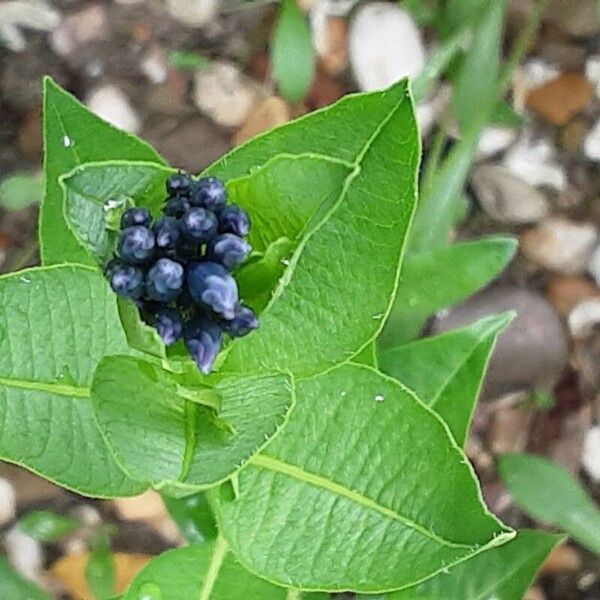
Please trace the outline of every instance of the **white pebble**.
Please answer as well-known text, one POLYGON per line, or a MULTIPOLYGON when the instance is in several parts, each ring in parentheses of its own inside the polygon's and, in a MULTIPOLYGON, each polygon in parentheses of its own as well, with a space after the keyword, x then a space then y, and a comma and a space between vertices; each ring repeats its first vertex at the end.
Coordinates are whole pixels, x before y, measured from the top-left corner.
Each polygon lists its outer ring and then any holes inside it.
POLYGON ((13 485, 6 479, 0 477, 0 526, 4 525, 15 518, 16 510, 16 494, 13 485))
POLYGON ((480 160, 486 159, 503 151, 514 142, 517 136, 516 130, 512 128, 491 126, 484 129, 479 139, 476 158, 480 160))
POLYGON ((600 161, 600 118, 588 133, 584 139, 583 150, 586 157, 593 161, 600 161))
POLYGON ((218 12, 220 3, 219 0, 166 0, 166 6, 168 11, 171 16, 183 24, 190 27, 200 27, 209 23, 215 18, 218 12))
POLYGON ((115 85, 107 85, 95 89, 89 94, 86 104, 90 110, 106 121, 119 128, 131 133, 138 133, 141 127, 140 119, 136 111, 123 91, 115 85))
POLYGON ((42 546, 38 541, 22 532, 16 525, 8 531, 4 538, 4 544, 8 560, 15 570, 28 580, 34 581, 38 580, 42 572, 43 568, 44 559, 42 546))
POLYGON ((579 303, 572 309, 568 316, 568 324, 571 335, 576 339, 583 339, 591 335, 600 323, 600 299, 596 298, 590 298, 579 303))
POLYGON ((561 191, 565 189, 567 182, 564 167, 555 160, 555 148, 548 140, 544 139, 533 141, 527 133, 507 152, 504 158, 504 165, 515 175, 531 185, 535 186, 542 185, 547 185, 561 191))
POLYGON ((588 430, 585 436, 582 451, 582 455, 581 459, 583 468, 592 480, 596 483, 600 482, 600 425, 595 425, 588 430))
POLYGON ((600 246, 598 246, 593 253, 588 263, 587 269, 589 273, 596 283, 597 287, 600 287, 600 246))
POLYGON ((426 63, 426 52, 420 30, 408 12, 391 3, 383 2, 373 2, 361 6, 357 11, 350 26, 348 42, 350 60, 354 74, 360 89, 364 91, 372 91, 386 88, 404 77, 414 77, 420 73, 426 63))
POLYGON ((600 55, 596 54, 589 57, 586 62, 585 69, 585 73, 587 78, 590 82, 595 87, 595 91, 596 95, 600 97, 600 55))
POLYGON ((561 72, 558 68, 544 60, 537 58, 533 58, 525 63, 521 68, 521 71, 524 76, 527 89, 531 89, 539 87, 552 80, 560 76, 561 72))

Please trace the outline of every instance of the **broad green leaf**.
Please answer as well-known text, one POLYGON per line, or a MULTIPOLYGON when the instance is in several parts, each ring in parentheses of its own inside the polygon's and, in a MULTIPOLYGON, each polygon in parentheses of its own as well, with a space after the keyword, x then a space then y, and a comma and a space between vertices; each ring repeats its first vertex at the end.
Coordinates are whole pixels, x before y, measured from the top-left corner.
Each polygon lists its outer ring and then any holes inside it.
POLYGON ((76 530, 82 526, 79 520, 63 515, 47 511, 31 511, 19 520, 18 525, 21 530, 31 537, 44 542, 54 542, 66 535, 76 530))
POLYGON ((397 293, 392 310, 382 334, 377 340, 381 350, 409 341, 417 336, 423 327, 427 318, 439 310, 448 308, 466 298, 484 286, 497 276, 512 258, 517 246, 516 239, 499 237, 482 239, 457 244, 444 248, 436 248, 420 254, 409 254, 405 260, 397 293))
POLYGON ((177 69, 195 71, 208 68, 210 65, 210 60, 195 51, 170 51, 168 54, 167 59, 170 65, 177 69))
POLYGON ((285 421, 294 401, 292 382, 286 375, 266 374, 252 376, 233 376, 217 382, 213 390, 220 395, 221 405, 216 419, 213 411, 200 403, 194 396, 203 390, 182 385, 174 375, 151 363, 128 357, 108 357, 101 362, 94 376, 92 398, 100 426, 115 455, 124 468, 158 489, 166 486, 191 491, 211 486, 226 479, 238 470, 276 434, 285 421))
POLYGON ((379 355, 379 364, 382 371, 396 378, 412 389, 423 402, 439 414, 448 425, 457 443, 463 447, 487 366, 498 335, 510 322, 512 315, 506 314, 483 319, 468 327, 450 332, 434 337, 427 338, 386 350, 379 355))
POLYGON ((180 600, 197 598, 201 600, 232 600, 237 598, 247 600, 287 600, 287 591, 249 573, 238 563, 220 539, 216 543, 210 542, 167 551, 153 560, 141 570, 129 586, 123 600, 180 600))
POLYGON ((120 326, 115 297, 100 274, 91 268, 66 265, 22 271, 0 278, 0 424, 0 458, 23 466, 62 486, 86 495, 106 497, 135 495, 141 491, 140 485, 127 477, 117 465, 96 424, 91 404, 89 387, 95 367, 103 355, 113 353, 128 353, 128 346, 120 326))
POLYGON ((361 596, 356 600, 516 600, 522 598, 532 583, 536 573, 554 546, 561 542, 562 537, 532 530, 519 531, 516 538, 499 547, 491 549, 413 588, 380 596, 361 596))
POLYGON ((19 210, 40 202, 44 192, 44 184, 42 174, 14 174, 0 182, 0 206, 10 210, 19 210))
POLYGON ((531 517, 557 527, 565 531, 581 544, 596 553, 600 553, 600 512, 583 488, 567 471, 543 458, 531 455, 508 454, 501 457, 499 461, 499 469, 501 478, 517 505, 531 517))
MULTIPOLYGON (((338 198, 302 239, 261 318, 261 328, 250 336, 240 340, 232 347, 224 367, 228 371, 277 370, 289 369, 294 373, 309 374, 336 364, 358 353, 375 338, 386 318, 396 289, 405 238, 415 205, 415 180, 419 157, 419 143, 412 104, 404 82, 377 96, 378 102, 372 107, 376 120, 362 112, 368 106, 370 97, 354 97, 354 103, 360 108, 363 121, 371 121, 372 129, 363 140, 338 198)), ((346 124, 353 123, 351 119, 355 107, 350 105, 346 112, 346 124)), ((339 164, 331 167, 339 171, 339 164)))
POLYGON ((44 592, 31 582, 25 579, 13 570, 4 556, 0 555, 0 597, 13 600, 51 600, 51 596, 44 592))
POLYGON ((274 30, 271 48, 271 56, 274 78, 282 95, 291 102, 299 102, 304 98, 310 86, 314 70, 314 52, 310 30, 295 0, 282 0, 274 30))
POLYGON ((298 382, 298 402, 281 434, 238 475, 235 496, 223 486, 218 500, 213 497, 221 530, 238 559, 247 568, 276 583, 311 590, 381 592, 413 585, 490 547, 503 544, 514 536, 485 509, 473 471, 442 420, 398 382, 369 367, 349 364, 298 382))
POLYGON ((118 215, 131 204, 147 207, 156 215, 159 211, 165 197, 164 187, 166 179, 173 171, 156 163, 109 161, 82 165, 60 178, 60 184, 64 194, 64 210, 66 222, 73 234, 93 259, 95 264, 104 265, 113 255, 118 227, 118 215), (117 219, 116 226, 110 223, 117 219))
POLYGON ((165 346, 155 328, 148 325, 141 320, 137 306, 129 300, 122 298, 117 298, 118 309, 123 329, 130 347, 144 353, 160 358, 165 357, 165 346))
POLYGON ((162 497, 166 507, 171 517, 189 544, 199 544, 208 540, 214 540, 217 536, 217 528, 214 516, 211 508, 204 492, 181 498, 174 498, 163 494, 162 497))
POLYGON ((65 222, 63 211, 63 194, 59 184, 59 178, 81 164, 94 161, 113 160, 149 161, 164 164, 163 160, 150 146, 135 137, 115 128, 94 115, 76 99, 62 89, 47 76, 44 80, 44 168, 46 187, 41 211, 39 232, 42 260, 44 264, 70 262, 94 263, 79 244, 65 222))
POLYGON ((523 115, 518 113, 509 103, 504 100, 499 100, 494 108, 490 123, 494 125, 512 128, 521 128, 525 123, 527 118, 523 115))

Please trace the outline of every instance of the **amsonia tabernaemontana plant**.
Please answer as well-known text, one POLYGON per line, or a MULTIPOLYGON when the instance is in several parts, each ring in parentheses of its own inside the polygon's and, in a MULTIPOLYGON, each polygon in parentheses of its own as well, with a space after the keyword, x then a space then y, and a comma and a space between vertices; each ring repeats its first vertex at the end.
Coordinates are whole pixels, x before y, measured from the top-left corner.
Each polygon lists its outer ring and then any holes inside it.
MULTIPOLYGON (((131 583, 123 599, 325 599, 331 592, 354 591, 360 598, 519 599, 557 538, 541 532, 513 532, 486 509, 475 474, 463 450, 473 408, 495 339, 512 317, 502 314, 443 335, 377 349, 377 339, 397 301, 425 254, 412 255, 408 241, 416 206, 420 145, 409 84, 403 81, 384 91, 356 95, 255 138, 191 178, 169 166, 149 145, 104 123, 48 78, 44 84, 45 193, 39 230, 43 266, 3 276, 0 281, 0 456, 80 494, 102 498, 133 496, 151 488, 159 491, 191 544, 156 557, 131 583), (216 331, 230 333, 215 346, 216 331)), ((488 279, 494 276, 515 248, 511 241, 500 241, 505 257, 489 267, 488 279)))

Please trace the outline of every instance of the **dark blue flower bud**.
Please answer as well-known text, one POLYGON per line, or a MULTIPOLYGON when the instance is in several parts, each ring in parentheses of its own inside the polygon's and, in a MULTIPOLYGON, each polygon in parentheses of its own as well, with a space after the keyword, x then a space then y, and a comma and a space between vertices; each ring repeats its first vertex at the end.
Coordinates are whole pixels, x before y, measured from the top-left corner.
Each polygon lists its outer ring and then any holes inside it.
POLYGON ((180 293, 183 287, 184 273, 183 267, 178 263, 167 258, 160 258, 152 267, 148 272, 146 284, 146 293, 150 299, 166 303, 173 301, 180 293))
POLYGON ((186 211, 191 207, 190 202, 186 198, 178 197, 174 197, 172 198, 168 198, 163 208, 163 213, 167 216, 178 218, 178 219, 182 217, 186 211))
POLYGON ((248 235, 251 226, 250 219, 246 211, 236 205, 229 205, 222 208, 218 213, 219 227, 219 232, 224 233, 232 233, 240 237, 248 235))
POLYGON ((193 185, 193 181, 189 175, 180 172, 169 177, 166 182, 166 190, 169 195, 185 196, 189 194, 193 185))
POLYGON ((241 265, 251 251, 250 245, 243 239, 233 234, 227 233, 213 237, 208 243, 207 248, 206 257, 210 260, 221 264, 231 271, 241 265))
POLYGON ((199 318, 192 321, 186 325, 184 332, 184 339, 186 348, 200 371, 204 374, 208 374, 211 370, 222 343, 222 332, 218 325, 206 318, 199 318))
POLYGON ((143 226, 148 227, 151 221, 151 215, 148 209, 141 207, 134 207, 127 210, 122 214, 120 224, 121 229, 136 226, 143 226))
POLYGON ((224 320, 221 322, 221 326, 225 333, 232 337, 238 338, 246 335, 259 327, 259 320, 253 311, 248 307, 241 304, 238 304, 235 310, 235 314, 233 319, 229 321, 224 320))
POLYGON ((114 292, 119 295, 126 298, 135 299, 140 298, 144 290, 144 275, 142 270, 138 267, 123 262, 118 260, 113 260, 108 266, 106 270, 106 275, 114 292))
POLYGON ((238 301, 238 291, 236 282, 230 274, 219 264, 212 262, 197 262, 189 264, 187 276, 189 291, 195 302, 201 306, 209 309, 226 319, 233 319, 235 315, 235 308, 238 301))
POLYGON ((205 177, 197 181, 193 187, 190 198, 193 205, 203 207, 213 211, 225 205, 226 199, 226 193, 224 185, 222 181, 214 177, 205 177))
POLYGON ((210 211, 203 208, 193 207, 188 210, 182 218, 181 227, 183 233, 188 237, 198 242, 206 242, 210 239, 217 233, 218 223, 215 214, 210 211))
POLYGON ((154 248, 155 242, 153 233, 146 226, 134 226, 123 229, 119 234, 117 250, 119 257, 127 262, 138 264, 146 262, 152 256, 154 248))
POLYGON ((157 247, 167 249, 174 248, 181 234, 179 221, 175 217, 164 216, 155 222, 153 229, 155 236, 155 242, 157 247))
POLYGON ((155 326, 158 333, 165 345, 170 345, 176 342, 181 336, 183 332, 183 323, 179 312, 171 308, 160 308, 155 314, 155 326))

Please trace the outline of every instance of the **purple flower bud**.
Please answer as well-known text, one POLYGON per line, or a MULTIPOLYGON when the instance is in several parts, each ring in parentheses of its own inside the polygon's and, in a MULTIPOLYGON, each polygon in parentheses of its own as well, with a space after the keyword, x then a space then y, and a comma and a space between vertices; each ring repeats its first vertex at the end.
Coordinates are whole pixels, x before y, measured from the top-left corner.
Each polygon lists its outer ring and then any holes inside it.
POLYGON ((188 195, 192 188, 193 182, 190 176, 184 173, 180 172, 170 176, 166 182, 166 190, 169 195, 188 195))
POLYGON ((180 197, 173 197, 167 199, 165 204, 163 208, 163 213, 167 216, 174 217, 178 219, 182 217, 186 211, 191 207, 190 202, 186 198, 180 197))
POLYGON ((155 326, 158 333, 165 345, 170 345, 176 342, 181 336, 183 332, 183 323, 179 312, 171 308, 160 308, 155 314, 155 326))
POLYGON ((115 293, 125 298, 134 299, 140 298, 144 289, 144 276, 143 272, 140 268, 115 259, 106 268, 106 275, 109 280, 111 287, 115 293))
POLYGON ((208 242, 206 256, 209 260, 220 263, 229 270, 233 270, 243 263, 251 250, 250 245, 243 239, 233 234, 227 233, 216 236, 208 242))
POLYGON ((165 216, 156 221, 153 227, 157 247, 168 249, 174 248, 180 236, 180 222, 174 217, 165 216))
POLYGON ((122 230, 119 234, 117 250, 120 258, 127 262, 135 264, 140 264, 145 262, 152 256, 155 243, 154 236, 150 230, 144 226, 132 226, 122 230))
POLYGON ((218 325, 206 318, 199 318, 192 321, 186 325, 184 333, 184 339, 186 348, 200 371, 204 374, 208 374, 211 370, 217 355, 221 347, 222 337, 222 332, 218 325))
POLYGON ((202 307, 209 309, 226 319, 233 319, 235 315, 235 308, 238 301, 238 291, 236 282, 230 274, 219 264, 212 262, 194 262, 189 265, 187 274, 188 288, 194 301, 202 307))
POLYGON ((141 207, 134 207, 127 210, 122 214, 120 223, 121 229, 132 227, 137 225, 141 226, 148 227, 151 221, 151 215, 148 209, 141 207))
POLYGON ((148 297, 153 300, 166 303, 173 301, 180 293, 183 287, 184 271, 182 266, 178 263, 167 258, 160 258, 148 272, 146 290, 148 297))
POLYGON ((240 237, 248 235, 251 225, 249 215, 243 209, 236 205, 229 205, 222 208, 218 213, 219 227, 219 233, 232 233, 240 237))
POLYGON ((217 232, 218 222, 215 214, 210 211, 203 208, 193 207, 186 211, 182 219, 181 228, 183 233, 189 238, 199 242, 206 242, 212 238, 217 232))
POLYGON ((222 181, 214 177, 205 177, 197 181, 194 186, 191 193, 191 199, 192 205, 197 206, 204 207, 210 210, 216 210, 224 205, 226 201, 226 193, 224 185, 222 181))
POLYGON ((233 319, 229 321, 224 320, 221 322, 221 326, 228 335, 235 338, 242 337, 259 327, 259 321, 252 309, 239 303, 235 310, 235 314, 233 319))

